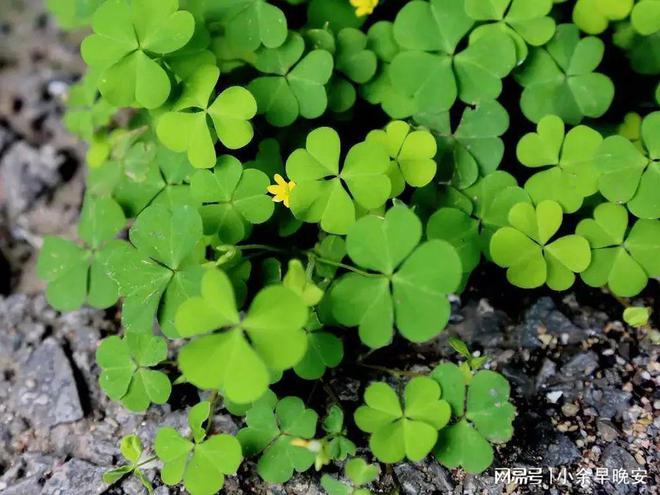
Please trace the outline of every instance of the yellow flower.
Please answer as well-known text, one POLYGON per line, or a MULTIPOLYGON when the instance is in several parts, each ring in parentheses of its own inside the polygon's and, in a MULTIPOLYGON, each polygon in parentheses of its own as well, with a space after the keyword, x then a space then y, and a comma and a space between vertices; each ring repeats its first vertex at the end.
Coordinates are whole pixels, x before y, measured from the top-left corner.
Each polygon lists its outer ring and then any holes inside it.
POLYGON ((368 15, 372 13, 379 2, 379 0, 350 0, 351 5, 356 8, 356 16, 361 17, 368 15))
POLYGON ((288 182, 279 174, 275 174, 274 178, 276 183, 276 184, 268 187, 268 192, 273 195, 273 202, 282 202, 289 209, 290 203, 290 195, 296 184, 292 181, 288 182))

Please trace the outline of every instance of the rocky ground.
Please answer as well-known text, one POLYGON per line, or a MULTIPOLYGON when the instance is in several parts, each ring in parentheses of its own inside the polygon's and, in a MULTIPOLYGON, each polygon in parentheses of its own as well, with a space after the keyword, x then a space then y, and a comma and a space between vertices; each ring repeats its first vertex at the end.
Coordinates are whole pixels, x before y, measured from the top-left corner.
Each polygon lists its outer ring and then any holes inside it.
MULTIPOLYGON (((0 495, 86 495, 143 493, 134 479, 112 488, 102 483, 101 474, 120 460, 117 444, 121 435, 137 432, 148 446, 158 426, 169 425, 186 429, 186 406, 198 399, 186 387, 175 387, 173 403, 141 415, 130 414, 104 396, 97 387, 98 370, 94 362, 94 352, 101 337, 117 331, 117 314, 88 309, 61 315, 50 308, 41 294, 43 287, 34 274, 35 256, 45 234, 72 236, 82 194, 84 169, 81 165, 82 148, 61 126, 62 98, 82 69, 74 39, 66 38, 40 10, 39 1, 4 0, 0 15, 0 495)), ((660 412, 658 348, 648 331, 630 329, 618 321, 622 306, 608 295, 579 288, 571 295, 550 295, 542 293, 503 292, 503 286, 491 286, 496 272, 477 274, 473 289, 457 301, 453 324, 441 339, 421 347, 401 349, 387 359, 402 367, 425 370, 447 356, 446 335, 458 335, 492 358, 490 366, 506 375, 512 384, 512 395, 518 409, 514 440, 499 449, 494 467, 479 477, 446 470, 434 462, 399 465, 386 471, 372 489, 377 493, 425 494, 600 493, 613 494, 658 493, 660 478, 658 453, 660 412), (541 484, 527 484, 495 468, 543 468, 541 484), (566 483, 549 483, 550 467, 557 476, 565 467, 566 483), (645 476, 644 483, 634 484, 634 476, 645 476), (608 480, 596 474, 605 467, 608 480)), ((226 484, 227 493, 320 494, 317 474, 299 475, 283 487, 269 487, 258 481, 249 462, 226 484)), ((346 405, 357 405, 366 382, 380 376, 346 370, 327 379, 346 405)), ((241 426, 239 418, 219 414, 214 423, 222 431, 235 432, 241 426)), ((654 304, 653 290, 647 292, 642 303, 654 304)), ((159 485, 157 495, 179 492, 159 485)), ((159 484, 154 469, 146 471, 159 484)))

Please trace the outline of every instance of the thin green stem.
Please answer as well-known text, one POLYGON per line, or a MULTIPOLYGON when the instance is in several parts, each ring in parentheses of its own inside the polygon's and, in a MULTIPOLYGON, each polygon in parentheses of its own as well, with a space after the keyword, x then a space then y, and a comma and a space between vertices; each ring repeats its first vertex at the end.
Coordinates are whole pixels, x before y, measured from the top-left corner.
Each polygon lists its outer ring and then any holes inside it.
POLYGON ((260 244, 249 244, 247 245, 237 245, 236 248, 242 250, 259 250, 278 253, 285 254, 289 253, 289 251, 285 249, 279 248, 272 246, 260 244))
POLYGON ((319 263, 345 269, 365 277, 376 278, 382 278, 384 275, 377 273, 372 273, 364 271, 350 265, 319 257, 311 253, 311 256, 319 263))
POLYGON ((210 404, 209 412, 209 416, 205 430, 207 435, 211 432, 213 425, 214 409, 219 396, 218 390, 213 390, 208 400, 210 404))
POLYGON ((158 457, 156 456, 152 456, 140 462, 133 467, 138 468, 144 465, 154 461, 158 459, 158 457))
POLYGON ((363 363, 359 363, 360 366, 377 371, 384 373, 387 373, 398 378, 403 377, 410 377, 425 376, 425 373, 413 371, 405 370, 391 369, 383 366, 371 365, 363 363))

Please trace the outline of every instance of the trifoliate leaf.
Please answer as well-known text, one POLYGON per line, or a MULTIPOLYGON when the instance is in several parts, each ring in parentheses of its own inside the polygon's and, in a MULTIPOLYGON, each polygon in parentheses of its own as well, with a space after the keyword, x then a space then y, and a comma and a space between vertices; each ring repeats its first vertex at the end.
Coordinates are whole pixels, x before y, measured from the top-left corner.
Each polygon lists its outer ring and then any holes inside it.
MULTIPOLYGON (((165 427, 160 429, 156 435, 154 447, 157 456, 164 463, 161 472, 161 480, 168 485, 175 485, 183 481, 183 485, 191 495, 212 495, 216 493, 223 487, 225 475, 231 475, 235 474, 243 459, 241 445, 235 437, 225 434, 220 434, 207 437, 201 434, 196 436, 194 443, 184 437, 172 427, 165 427)), ((189 423, 199 424, 199 419, 192 416, 205 412, 208 417, 208 403, 202 403, 190 410, 189 423)))
POLYGON ((660 267, 656 261, 660 248, 657 236, 660 229, 660 220, 638 220, 626 238, 626 232, 628 225, 628 214, 624 206, 611 203, 603 203, 594 210, 594 219, 583 219, 577 226, 576 233, 587 239, 591 247, 592 258, 589 267, 580 275, 584 282, 593 287, 601 287, 607 285, 612 292, 620 297, 632 297, 640 293, 646 285, 650 276, 660 273, 660 267))
POLYGON ((553 201, 547 200, 539 203, 535 209, 530 203, 517 203, 509 212, 508 218, 511 227, 503 227, 496 231, 490 242, 490 253, 494 262, 500 266, 507 268, 507 278, 512 284, 525 288, 536 288, 546 283, 552 290, 564 290, 572 286, 575 279, 574 273, 582 272, 588 268, 591 260, 589 244, 585 238, 578 235, 564 236, 548 244, 561 225, 563 213, 560 205, 553 201))
POLYGON ((138 412, 146 410, 150 403, 164 404, 170 396, 171 390, 170 381, 164 373, 148 369, 167 358, 167 344, 163 338, 146 334, 129 333, 122 339, 116 336, 108 337, 102 341, 96 353, 96 360, 102 370, 99 379, 100 387, 114 400, 121 401, 127 409, 138 412))
POLYGON ((604 44, 600 39, 593 37, 580 38, 578 28, 570 23, 558 26, 555 35, 545 47, 532 49, 528 58, 517 75, 517 80, 524 88, 521 98, 521 108, 525 116, 533 122, 537 122, 546 115, 554 114, 569 124, 575 125, 580 123, 584 117, 598 118, 607 111, 613 99, 614 87, 611 80, 606 76, 594 71, 603 58, 604 44))
POLYGON ((109 275, 117 284, 124 299, 122 311, 122 322, 127 331, 151 332, 154 316, 158 310, 161 330, 172 339, 178 336, 174 324, 174 311, 191 290, 198 286, 203 271, 198 262, 202 254, 199 242, 202 237, 202 222, 200 216, 192 207, 184 206, 171 209, 156 205, 147 208, 140 214, 129 232, 130 243, 119 241, 111 244, 105 251, 102 258, 109 275))
POLYGON ((518 63, 522 63, 528 55, 527 45, 540 46, 548 42, 552 37, 555 31, 555 20, 548 16, 553 5, 552 0, 487 0, 483 1, 477 0, 465 0, 465 6, 467 14, 476 21, 495 21, 478 27, 471 34, 470 39, 473 40, 490 32, 501 31, 511 36, 516 46, 517 59, 518 63))
POLYGON ((183 347, 179 354, 179 367, 190 382, 202 389, 221 389, 230 400, 237 403, 246 403, 254 401, 266 391, 270 379, 269 370, 281 371, 292 367, 300 361, 305 353, 307 340, 303 327, 307 320, 308 312, 303 300, 291 290, 279 285, 268 286, 258 293, 243 318, 239 317, 231 284, 225 273, 218 270, 208 270, 203 277, 201 287, 201 297, 192 297, 183 302, 176 315, 176 326, 181 336, 192 337, 220 329, 224 331, 195 339, 183 347))
POLYGON ((300 116, 309 119, 320 117, 326 111, 328 100, 325 85, 331 77, 333 68, 333 59, 331 54, 324 50, 314 50, 303 56, 305 45, 302 36, 297 33, 291 32, 283 45, 278 48, 262 48, 257 53, 255 65, 258 70, 266 75, 253 80, 247 87, 257 100, 258 114, 264 114, 270 124, 279 127, 285 127, 291 124, 300 116))
POLYGON ((525 189, 536 204, 544 200, 553 200, 558 202, 566 213, 573 213, 581 207, 585 197, 595 194, 598 190, 599 171, 596 165, 596 153, 603 141, 601 135, 596 131, 583 125, 575 127, 565 134, 563 122, 557 116, 549 115, 540 120, 537 126, 537 133, 526 134, 519 142, 517 148, 517 157, 522 164, 529 167, 548 167, 532 176, 525 184, 525 189))
POLYGON ((119 297, 117 285, 108 275, 101 260, 106 256, 110 249, 109 243, 125 225, 125 218, 119 205, 110 198, 99 198, 87 196, 84 201, 78 230, 80 237, 90 249, 85 249, 68 240, 54 237, 46 237, 37 263, 37 275, 48 283, 46 297, 49 303, 56 309, 63 311, 69 311, 77 309, 86 302, 95 308, 106 308, 112 306, 119 297))
POLYGON ((485 176, 495 171, 501 162, 504 152, 504 143, 500 137, 507 129, 509 125, 509 118, 505 109, 497 101, 485 101, 472 108, 465 109, 458 127, 452 132, 449 112, 433 113, 423 112, 414 116, 415 121, 432 129, 435 134, 439 144, 440 153, 437 159, 443 176, 450 178, 453 185, 460 189, 464 189, 474 184, 480 176, 485 176))
POLYGON ((172 151, 187 152, 190 163, 197 168, 212 168, 216 162, 216 153, 214 148, 215 136, 227 149, 238 149, 247 145, 252 139, 254 132, 250 120, 257 114, 257 105, 255 99, 247 89, 236 86, 228 88, 213 98, 214 89, 219 77, 219 69, 215 66, 201 66, 185 81, 182 93, 170 112, 165 113, 158 121, 157 134, 161 142, 172 151), (211 133, 211 123, 215 132, 211 133))
POLYGON ((315 454, 302 445, 304 441, 313 438, 315 434, 318 415, 312 409, 306 409, 302 400, 296 397, 285 397, 276 404, 275 411, 266 404, 257 404, 247 412, 246 421, 247 426, 239 431, 238 438, 246 455, 252 455, 261 454, 257 466, 257 471, 262 478, 271 483, 283 483, 290 479, 294 471, 301 472, 310 468, 314 462, 315 454))
POLYGON ((404 399, 402 405, 393 389, 385 383, 372 383, 365 392, 365 405, 359 407, 355 412, 355 422, 360 429, 370 434, 369 446, 375 456, 382 462, 391 463, 399 462, 406 458, 414 462, 420 461, 432 450, 438 435, 437 431, 443 428, 449 420, 451 414, 449 404, 444 400, 440 400, 441 390, 437 383, 428 377, 415 377, 406 386, 404 399))
POLYGON ((644 118, 641 125, 641 149, 622 136, 615 135, 607 138, 603 141, 596 154, 596 165, 602 174, 599 180, 598 187, 605 198, 612 202, 627 203, 630 211, 639 218, 652 219, 660 218, 660 200, 657 193, 660 181, 660 112, 653 112, 644 118))
POLYGON ((341 146, 338 133, 331 128, 324 127, 315 130, 308 134, 305 149, 298 149, 289 156, 286 165, 287 176, 295 182, 296 186, 291 193, 291 209, 296 217, 306 222, 319 223, 323 230, 330 233, 343 234, 356 222, 356 208, 373 209, 381 207, 390 195, 391 184, 386 172, 389 165, 389 159, 385 149, 382 145, 371 142, 358 143, 349 150, 340 171, 341 146))
POLYGON ((377 348, 391 342, 394 324, 403 336, 414 342, 422 342, 435 336, 444 328, 449 318, 450 308, 447 295, 457 289, 461 279, 462 269, 460 259, 455 249, 446 241, 432 240, 419 244, 422 234, 421 221, 403 205, 392 207, 383 218, 371 215, 362 218, 350 229, 347 238, 347 249, 350 257, 356 265, 374 272, 367 275, 349 273, 338 280, 330 294, 330 302, 334 317, 341 323, 348 326, 359 326, 360 339, 370 347, 377 348))
POLYGON ((228 0, 217 6, 221 11, 220 19, 225 26, 226 34, 229 41, 236 49, 247 52, 253 51, 263 45, 269 48, 276 48, 283 44, 287 35, 287 20, 281 9, 264 0, 228 0))
POLYGON ((270 183, 268 176, 259 170, 245 169, 237 159, 228 155, 223 155, 218 160, 217 164, 213 170, 201 170, 196 172, 191 179, 191 191, 193 198, 201 204, 199 209, 204 225, 204 232, 208 235, 217 235, 222 242, 233 245, 247 237, 251 225, 265 223, 272 215, 275 206, 265 191, 270 183))
POLYGON ((83 40, 81 47, 81 53, 85 62, 93 68, 103 71, 99 84, 99 90, 106 100, 117 106, 131 106, 136 102, 143 107, 151 109, 161 106, 167 99, 171 90, 170 79, 159 58, 184 46, 193 35, 195 20, 189 12, 178 10, 178 0, 133 0, 129 3, 122 0, 106 0, 94 13, 92 25, 94 33, 83 40))
POLYGON ((392 186, 391 196, 396 197, 402 193, 406 183, 414 187, 422 187, 430 183, 436 173, 437 166, 434 160, 437 150, 437 144, 432 134, 425 130, 412 130, 408 124, 402 121, 394 121, 386 126, 385 130, 373 130, 367 136, 366 141, 378 143, 386 149, 391 160, 388 173, 392 186))

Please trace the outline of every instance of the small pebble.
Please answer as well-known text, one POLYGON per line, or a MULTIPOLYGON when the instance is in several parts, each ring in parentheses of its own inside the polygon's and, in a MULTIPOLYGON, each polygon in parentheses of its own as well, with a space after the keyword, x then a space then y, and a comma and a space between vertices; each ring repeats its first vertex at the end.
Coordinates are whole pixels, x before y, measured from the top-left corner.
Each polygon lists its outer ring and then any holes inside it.
POLYGON ((562 412, 565 416, 570 417, 576 416, 579 411, 579 406, 575 404, 571 403, 567 403, 562 406, 562 412))

